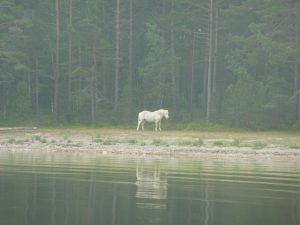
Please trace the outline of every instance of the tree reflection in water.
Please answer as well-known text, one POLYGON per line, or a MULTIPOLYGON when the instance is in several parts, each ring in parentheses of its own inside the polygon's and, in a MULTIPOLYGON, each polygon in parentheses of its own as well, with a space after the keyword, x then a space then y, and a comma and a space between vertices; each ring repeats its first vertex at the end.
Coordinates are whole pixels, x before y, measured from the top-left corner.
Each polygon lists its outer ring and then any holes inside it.
POLYGON ((180 225, 243 224, 247 225, 258 224, 269 224, 276 225, 287 224, 294 225, 299 224, 299 164, 285 161, 276 161, 276 165, 257 161, 237 161, 205 159, 201 160, 169 160, 143 159, 131 160, 102 157, 94 158, 89 155, 86 159, 80 155, 71 155, 43 154, 39 155, 2 153, 0 159, 0 224, 19 225, 60 225, 136 225, 145 224, 168 225, 180 225))

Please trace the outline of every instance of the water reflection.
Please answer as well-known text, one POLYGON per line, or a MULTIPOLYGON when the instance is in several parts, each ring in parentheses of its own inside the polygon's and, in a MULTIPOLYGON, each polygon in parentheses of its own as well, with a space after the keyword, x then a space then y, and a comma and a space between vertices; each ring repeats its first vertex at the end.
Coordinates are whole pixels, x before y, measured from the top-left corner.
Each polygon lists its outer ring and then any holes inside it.
POLYGON ((7 225, 101 225, 139 225, 144 224, 171 225, 203 225, 218 224, 223 225, 241 224, 245 225, 262 224, 279 225, 283 224, 296 225, 300 224, 300 166, 298 162, 279 161, 268 164, 265 160, 260 161, 216 160, 211 158, 180 160, 168 159, 150 160, 140 159, 113 158, 87 154, 26 154, 0 153, 0 224, 7 225))
POLYGON ((137 189, 136 193, 137 203, 137 207, 142 208, 146 208, 157 209, 161 210, 167 208, 166 202, 167 196, 167 178, 166 174, 162 173, 158 165, 150 166, 152 165, 147 165, 143 162, 141 163, 137 163, 136 168, 136 183, 137 189))

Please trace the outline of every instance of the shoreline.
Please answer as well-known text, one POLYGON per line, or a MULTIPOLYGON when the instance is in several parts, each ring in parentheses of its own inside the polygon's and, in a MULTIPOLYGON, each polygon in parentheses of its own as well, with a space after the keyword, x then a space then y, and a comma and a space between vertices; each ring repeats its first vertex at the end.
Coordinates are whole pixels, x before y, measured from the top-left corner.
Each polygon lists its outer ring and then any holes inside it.
MULTIPOLYGON (((37 129, 13 130, 0 131, 0 152, 22 152, 27 153, 31 152, 94 153, 105 155, 139 156, 143 157, 152 156, 166 157, 187 158, 210 156, 216 157, 247 158, 281 158, 287 160, 300 160, 300 149, 290 149, 274 144, 281 136, 265 136, 261 134, 254 138, 253 133, 237 134, 233 134, 226 132, 222 133, 188 132, 182 131, 150 132, 138 132, 130 130, 106 129, 37 129), (255 141, 269 140, 266 146, 259 149, 242 146, 231 146, 227 145, 235 138, 239 138, 244 143, 252 143, 255 141), (203 140, 203 144, 196 146, 187 146, 175 144, 180 140, 197 140, 197 138, 203 140), (215 139, 227 144, 226 146, 214 146, 215 139), (153 140, 162 140, 158 145, 153 144, 153 140)), ((298 135, 289 137, 291 141, 298 141, 298 135)), ((282 141, 288 139, 283 136, 282 141)))
POLYGON ((295 149, 287 150, 289 149, 268 148, 256 150, 246 147, 209 147, 201 146, 203 147, 171 146, 156 146, 152 145, 142 146, 125 144, 103 145, 83 145, 79 146, 75 144, 45 144, 40 144, 29 145, 25 144, 0 144, 0 152, 25 153, 75 153, 95 154, 109 156, 139 157, 160 157, 164 158, 168 157, 175 158, 191 158, 214 157, 237 159, 245 158, 274 159, 278 159, 296 161, 300 162, 300 151, 295 149))

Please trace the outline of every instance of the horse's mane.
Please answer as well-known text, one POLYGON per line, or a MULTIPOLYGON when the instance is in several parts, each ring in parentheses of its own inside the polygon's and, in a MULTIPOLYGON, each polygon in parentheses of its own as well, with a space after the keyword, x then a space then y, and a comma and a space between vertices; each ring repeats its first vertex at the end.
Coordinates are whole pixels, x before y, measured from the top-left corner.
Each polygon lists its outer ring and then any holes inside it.
POLYGON ((162 116, 165 116, 167 114, 168 110, 162 109, 158 109, 160 110, 156 110, 155 112, 162 116))

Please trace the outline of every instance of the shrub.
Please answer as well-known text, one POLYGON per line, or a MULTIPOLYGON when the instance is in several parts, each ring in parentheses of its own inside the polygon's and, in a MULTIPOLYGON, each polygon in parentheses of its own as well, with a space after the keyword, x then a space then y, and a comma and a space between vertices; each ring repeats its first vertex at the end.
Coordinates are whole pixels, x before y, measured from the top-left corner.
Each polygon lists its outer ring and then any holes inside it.
POLYGON ((254 142, 250 147, 253 149, 259 150, 260 149, 264 149, 262 148, 266 147, 267 144, 260 142, 254 142))
POLYGON ((130 144, 137 144, 138 141, 134 139, 127 139, 129 140, 125 140, 124 142, 130 144))
POLYGON ((160 139, 156 139, 152 140, 152 143, 150 144, 157 146, 168 146, 169 145, 168 142, 160 139))
POLYGON ((214 141, 213 144, 215 146, 221 146, 219 147, 224 146, 224 143, 221 141, 214 141))
POLYGON ((300 149, 300 144, 299 144, 291 143, 293 144, 289 144, 288 147, 288 148, 293 149, 300 149))
POLYGON ((202 139, 199 138, 195 140, 178 140, 174 143, 175 145, 184 146, 202 146, 203 144, 203 143, 202 139))
POLYGON ((230 145, 236 147, 240 147, 241 145, 240 140, 238 139, 234 139, 231 143, 230 145))

